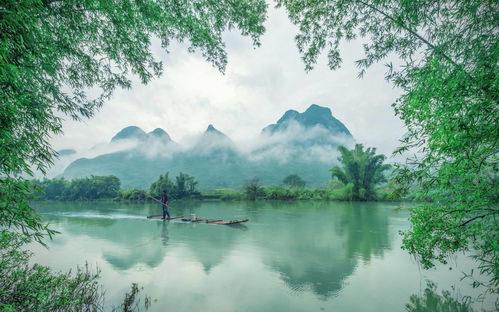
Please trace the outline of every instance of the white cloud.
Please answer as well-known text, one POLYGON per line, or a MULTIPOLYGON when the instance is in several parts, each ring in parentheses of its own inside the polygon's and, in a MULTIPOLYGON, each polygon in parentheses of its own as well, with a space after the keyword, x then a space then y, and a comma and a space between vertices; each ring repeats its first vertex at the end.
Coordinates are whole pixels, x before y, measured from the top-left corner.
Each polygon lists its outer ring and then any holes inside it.
POLYGON ((225 33, 229 62, 225 75, 220 73, 197 54, 188 53, 183 44, 173 44, 169 49, 171 53, 165 57, 158 46, 154 46, 155 53, 161 55, 165 63, 164 75, 145 86, 135 82, 131 90, 118 90, 93 119, 78 123, 69 120, 64 123, 64 135, 54 138, 53 142, 56 149, 66 148, 87 149, 99 143, 108 142, 113 135, 126 126, 133 125, 139 126, 147 132, 159 127, 167 131, 175 142, 203 131, 210 123, 236 141, 248 140, 258 134, 263 127, 274 122, 288 109, 304 110, 312 103, 331 108, 334 116, 345 124, 357 141, 368 146, 376 146, 381 153, 389 154, 398 144, 398 140, 404 132, 402 122, 396 118, 390 105, 400 93, 384 80, 384 66, 374 65, 363 79, 358 79, 354 61, 362 57, 361 41, 355 41, 344 44, 342 51, 344 62, 343 67, 336 71, 330 71, 322 57, 314 70, 306 74, 294 42, 296 27, 290 23, 284 11, 271 8, 266 26, 267 31, 262 38, 262 46, 254 49, 249 39, 240 36, 236 31, 225 33))

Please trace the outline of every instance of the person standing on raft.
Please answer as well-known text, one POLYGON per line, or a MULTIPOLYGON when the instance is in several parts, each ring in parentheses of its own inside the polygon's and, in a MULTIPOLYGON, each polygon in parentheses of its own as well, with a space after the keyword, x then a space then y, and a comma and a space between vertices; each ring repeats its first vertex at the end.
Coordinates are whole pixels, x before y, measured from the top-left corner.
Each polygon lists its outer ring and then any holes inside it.
POLYGON ((168 205, 169 201, 168 199, 168 195, 166 191, 163 191, 162 193, 161 200, 163 212, 163 218, 161 219, 165 220, 165 216, 168 216, 167 220, 168 219, 170 219, 170 216, 168 210, 168 205))

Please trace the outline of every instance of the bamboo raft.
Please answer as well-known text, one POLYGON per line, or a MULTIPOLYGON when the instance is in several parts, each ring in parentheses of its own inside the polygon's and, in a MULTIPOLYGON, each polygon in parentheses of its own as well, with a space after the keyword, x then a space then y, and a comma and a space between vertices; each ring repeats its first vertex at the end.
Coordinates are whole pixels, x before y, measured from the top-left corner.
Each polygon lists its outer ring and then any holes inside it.
MULTIPOLYGON (((172 217, 166 220, 176 220, 184 222, 199 223, 206 223, 224 225, 230 225, 243 223, 249 221, 249 219, 232 220, 212 219, 192 219, 186 218, 182 216, 175 216, 177 217, 172 217)), ((147 219, 162 219, 163 215, 150 215, 152 216, 147 216, 147 219)))

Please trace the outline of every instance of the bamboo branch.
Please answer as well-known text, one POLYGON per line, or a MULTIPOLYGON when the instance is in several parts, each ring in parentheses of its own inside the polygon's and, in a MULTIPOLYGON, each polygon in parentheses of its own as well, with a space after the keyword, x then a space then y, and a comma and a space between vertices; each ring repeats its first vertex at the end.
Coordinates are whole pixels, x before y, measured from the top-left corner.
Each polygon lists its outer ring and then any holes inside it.
POLYGON ((477 219, 483 218, 487 216, 488 215, 481 215, 474 217, 468 220, 461 224, 460 223, 460 227, 464 226, 473 221, 477 219))
POLYGON ((401 21, 396 19, 390 15, 379 9, 373 5, 370 4, 361 0, 358 0, 358 2, 377 12, 392 21, 397 25, 417 38, 429 47, 439 54, 456 67, 463 71, 468 77, 474 80, 475 78, 462 68, 462 65, 457 64, 457 63, 444 53, 438 49, 438 47, 427 40, 415 31, 407 26, 401 21))

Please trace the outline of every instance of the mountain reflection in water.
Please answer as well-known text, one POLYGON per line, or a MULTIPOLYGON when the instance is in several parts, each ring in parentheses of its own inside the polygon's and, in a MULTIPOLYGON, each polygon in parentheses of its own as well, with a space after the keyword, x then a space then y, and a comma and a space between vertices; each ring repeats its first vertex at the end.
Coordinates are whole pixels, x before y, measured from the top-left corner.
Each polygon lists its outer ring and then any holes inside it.
MULTIPOLYGON (((350 307, 367 311, 402 311, 411 294, 417 293, 422 277, 418 267, 400 247, 399 230, 407 227, 407 209, 395 209, 401 204, 373 203, 306 202, 218 202, 178 201, 171 204, 171 214, 187 216, 194 212, 199 218, 224 219, 251 219, 248 223, 232 226, 189 223, 176 221, 148 220, 145 216, 160 213, 160 205, 148 203, 91 202, 85 203, 46 202, 35 204, 43 217, 62 233, 49 243, 50 251, 35 251, 36 260, 56 268, 64 268, 57 255, 71 253, 74 258, 72 265, 77 265, 89 257, 103 270, 103 285, 117 285, 115 279, 123 279, 120 288, 128 281, 141 283, 153 298, 187 299, 176 311, 196 310, 204 306, 206 311, 232 311, 236 306, 246 311, 297 311, 331 306, 341 312, 350 307), (393 292, 400 292, 398 300, 383 300, 393 292), (365 302, 356 300, 352 293, 365 293, 365 302), (225 300, 223 305, 212 302, 215 298, 225 300), (384 284, 385 280, 400 284, 384 284)), ((118 290, 110 292, 110 300, 119 295, 118 290)))

